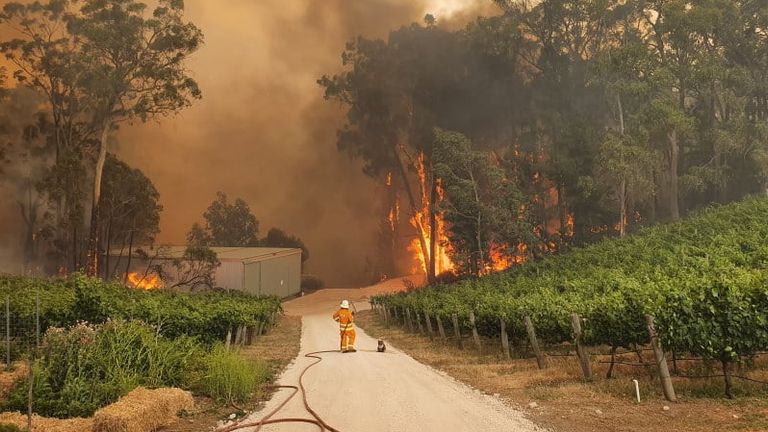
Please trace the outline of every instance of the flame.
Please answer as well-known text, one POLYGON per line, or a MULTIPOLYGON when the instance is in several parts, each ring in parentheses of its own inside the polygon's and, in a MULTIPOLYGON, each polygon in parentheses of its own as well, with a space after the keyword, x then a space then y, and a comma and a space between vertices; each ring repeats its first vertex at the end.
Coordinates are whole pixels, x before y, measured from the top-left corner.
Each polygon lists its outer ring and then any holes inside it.
MULTIPOLYGON (((428 264, 430 260, 430 248, 432 236, 430 224, 430 201, 427 192, 427 179, 424 154, 420 152, 416 166, 421 194, 421 207, 410 220, 411 225, 424 235, 426 250, 422 250, 422 243, 418 237, 412 240, 407 250, 412 253, 417 266, 412 269, 413 273, 428 273, 428 264)), ((435 253, 436 257, 435 268, 436 274, 455 271, 455 266, 450 257, 450 242, 447 234, 446 225, 442 214, 438 213, 435 216, 435 253)), ((437 203, 441 202, 444 198, 444 191, 438 178, 436 179, 437 203)))
POLYGON ((163 287, 163 283, 159 276, 155 274, 144 276, 142 276, 135 272, 130 272, 127 276, 128 281, 133 288, 147 290, 151 290, 158 289, 163 287))

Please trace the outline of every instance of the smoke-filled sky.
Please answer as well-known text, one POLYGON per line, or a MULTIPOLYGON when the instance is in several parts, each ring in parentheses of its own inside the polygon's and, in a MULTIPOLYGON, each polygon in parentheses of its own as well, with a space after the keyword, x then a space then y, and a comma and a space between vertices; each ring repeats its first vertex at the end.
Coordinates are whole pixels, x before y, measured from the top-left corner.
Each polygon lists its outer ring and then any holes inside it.
POLYGON ((343 119, 340 105, 322 100, 322 90, 315 82, 322 74, 336 72, 340 67, 340 56, 346 41, 357 34, 386 38, 388 31, 421 19, 429 11, 441 20, 492 7, 490 0, 258 0, 186 0, 187 17, 205 32, 205 44, 189 65, 204 92, 204 98, 179 116, 156 124, 134 126, 121 132, 119 152, 125 160, 145 171, 159 189, 165 209, 162 216, 160 242, 181 243, 187 230, 201 215, 218 190, 247 201, 261 223, 261 234, 274 225, 301 237, 310 249, 309 271, 322 277, 330 285, 358 283, 367 254, 372 257, 378 216, 372 196, 377 184, 362 174, 359 164, 336 151, 335 132, 343 119))
POLYGON ((206 44, 189 63, 189 69, 203 90, 203 99, 176 117, 126 127, 118 134, 117 153, 130 164, 143 170, 158 188, 164 208, 161 221, 160 243, 183 244, 187 230, 220 191, 245 200, 260 221, 261 236, 274 225, 302 238, 310 250, 309 272, 322 276, 328 286, 359 283, 366 256, 373 257, 378 212, 373 198, 377 185, 362 174, 359 163, 336 151, 335 132, 344 119, 341 105, 322 100, 322 91, 315 81, 322 75, 339 71, 344 43, 353 36, 385 37, 389 31, 433 13, 441 21, 464 21, 496 10, 489 0, 186 0, 187 18, 203 30, 206 44))

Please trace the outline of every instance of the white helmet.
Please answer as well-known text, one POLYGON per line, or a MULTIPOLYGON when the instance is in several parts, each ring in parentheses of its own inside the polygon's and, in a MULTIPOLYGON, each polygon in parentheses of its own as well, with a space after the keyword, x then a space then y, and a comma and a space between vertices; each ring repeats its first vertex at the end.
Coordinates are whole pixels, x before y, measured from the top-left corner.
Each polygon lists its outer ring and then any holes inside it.
POLYGON ((347 300, 343 300, 341 303, 340 307, 344 309, 349 309, 349 301, 347 300))

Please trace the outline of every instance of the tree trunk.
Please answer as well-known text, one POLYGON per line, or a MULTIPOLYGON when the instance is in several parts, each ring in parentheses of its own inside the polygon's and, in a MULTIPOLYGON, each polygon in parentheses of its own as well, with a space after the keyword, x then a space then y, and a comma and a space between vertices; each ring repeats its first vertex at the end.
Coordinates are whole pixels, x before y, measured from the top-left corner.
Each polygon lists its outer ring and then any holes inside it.
MULTIPOLYGON (((621 181, 619 187, 618 202, 619 200, 620 212, 619 231, 620 237, 624 237, 626 233, 627 217, 627 182, 625 176, 621 181)), ((621 96, 617 93, 617 105, 619 117, 620 134, 623 138, 625 134, 625 124, 621 96)), ((613 368, 613 362, 610 367, 613 368)), ((609 376, 611 371, 609 369, 609 376)))
POLYGON ((437 195, 437 182, 434 176, 434 171, 432 174, 432 181, 430 199, 430 237, 429 264, 427 278, 430 284, 434 283, 437 275, 437 255, 436 251, 437 235, 436 211, 437 195))
POLYGON ((676 130, 671 130, 667 135, 669 146, 668 154, 669 186, 669 197, 670 216, 673 221, 677 221, 680 217, 679 202, 679 182, 678 175, 679 153, 679 144, 677 132, 676 130))
POLYGON ((110 218, 105 231, 105 236, 106 244, 105 251, 104 274, 104 280, 108 280, 110 275, 109 274, 110 264, 111 236, 112 219, 114 219, 110 213, 110 218))
POLYGON ((72 265, 73 263, 72 271, 74 272, 80 270, 80 264, 78 242, 78 235, 77 224, 71 219, 74 219, 70 217, 70 221, 72 224, 72 265))
POLYGON ((131 230, 129 240, 129 246, 128 251, 126 268, 125 273, 123 277, 123 284, 127 284, 128 276, 129 271, 130 273, 130 268, 132 257, 132 251, 134 236, 134 230, 131 230))
POLYGON ((476 238, 478 250, 478 264, 477 275, 482 274, 485 270, 485 266, 484 249, 482 241, 482 218, 481 203, 478 189, 478 185, 471 168, 469 169, 469 176, 472 183, 475 200, 478 210, 476 220, 476 238))
POLYGON ((427 266, 427 270, 429 267, 429 257, 427 256, 428 248, 424 229, 418 217, 418 210, 412 188, 411 188, 408 176, 402 161, 396 147, 392 147, 392 152, 402 179, 404 188, 406 189, 406 193, 408 197, 411 213, 411 217, 414 219, 421 248, 424 253, 427 266))
POLYGON ((627 190, 626 179, 623 177, 619 186, 619 202, 620 210, 619 233, 620 237, 624 237, 626 235, 627 219, 627 190))
POLYGON ((102 176, 106 158, 107 150, 107 142, 111 123, 106 121, 103 126, 99 146, 99 151, 94 174, 93 193, 93 201, 90 221, 91 219, 89 242, 87 258, 86 274, 93 277, 98 276, 99 258, 99 216, 102 176))

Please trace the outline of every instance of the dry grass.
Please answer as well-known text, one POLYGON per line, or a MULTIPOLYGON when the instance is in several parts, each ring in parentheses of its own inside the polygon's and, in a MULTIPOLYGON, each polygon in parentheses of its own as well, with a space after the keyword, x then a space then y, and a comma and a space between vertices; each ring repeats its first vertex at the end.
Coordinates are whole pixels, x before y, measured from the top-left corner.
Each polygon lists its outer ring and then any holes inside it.
MULTIPOLYGON (((75 418, 63 420, 41 417, 33 414, 32 432, 91 432, 94 420, 90 419, 75 418)), ((9 424, 17 426, 20 430, 26 430, 27 424, 27 416, 16 412, 0 413, 0 424, 9 424)))
MULTIPOLYGON (((248 359, 259 359, 263 361, 267 361, 275 377, 298 355, 300 349, 301 327, 301 317, 283 316, 277 326, 271 330, 269 334, 261 336, 252 346, 243 347, 239 352, 248 359)), ((172 425, 162 430, 166 432, 196 432, 209 430, 221 420, 234 413, 240 415, 245 414, 236 408, 218 406, 209 399, 205 398, 196 398, 195 402, 196 408, 193 412, 179 419, 172 425)), ((255 393, 254 400, 244 406, 240 407, 247 411, 255 410, 271 396, 271 392, 265 389, 255 393)))
MULTIPOLYGON (((358 324, 374 337, 381 338, 407 353, 419 361, 444 371, 453 377, 487 393, 497 395, 524 409, 530 419, 555 431, 582 432, 592 431, 705 432, 768 431, 768 389, 761 385, 736 382, 736 400, 723 399, 722 379, 698 380, 675 378, 674 383, 680 400, 676 403, 668 403, 663 398, 658 380, 651 380, 645 367, 615 366, 613 379, 605 379, 608 364, 598 363, 610 357, 596 357, 592 364, 596 380, 588 384, 583 382, 579 365, 575 357, 548 357, 548 369, 538 370, 535 360, 527 359, 506 360, 500 354, 502 349, 496 341, 484 340, 482 354, 472 347, 461 351, 454 346, 430 341, 425 337, 412 334, 395 327, 386 329, 371 312, 361 312, 357 317, 358 324), (637 379, 641 386, 642 403, 638 404, 634 401, 634 388, 631 379, 637 379), (537 403, 534 409, 528 405, 533 402, 537 403)), ((760 359, 753 370, 742 372, 756 379, 768 379, 768 359, 760 359)), ((700 362, 678 362, 679 370, 699 374, 700 362)), ((638 363, 635 353, 621 356, 622 361, 638 363)), ((652 353, 644 353, 644 361, 650 362, 652 353)), ((520 347, 514 352, 527 356, 520 347)), ((469 347, 472 341, 467 341, 464 347, 469 347)))
POLYGON ((5 399, 19 380, 25 377, 28 373, 28 367, 26 362, 17 362, 12 364, 10 370, 4 370, 0 371, 0 402, 5 400, 5 399))
POLYGON ((94 416, 93 423, 93 432, 148 432, 157 430, 162 427, 167 426, 175 422, 179 413, 193 409, 194 403, 191 393, 176 388, 165 388, 151 390, 139 387, 129 393, 118 401, 97 411, 94 416))

